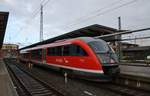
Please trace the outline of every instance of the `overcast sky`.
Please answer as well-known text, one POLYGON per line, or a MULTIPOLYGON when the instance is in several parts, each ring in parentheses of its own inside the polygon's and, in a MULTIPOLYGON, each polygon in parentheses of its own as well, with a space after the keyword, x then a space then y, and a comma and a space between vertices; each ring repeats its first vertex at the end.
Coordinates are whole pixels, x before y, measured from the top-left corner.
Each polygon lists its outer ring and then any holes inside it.
MULTIPOLYGON (((143 28, 150 27, 150 0, 42 0, 0 0, 0 11, 6 11, 10 12, 4 42, 7 43, 19 43, 25 46, 39 41, 40 17, 40 13, 39 11, 41 2, 44 6, 44 39, 46 39, 54 37, 68 32, 80 28, 90 25, 94 24, 98 24, 107 26, 115 28, 118 28, 118 17, 121 16, 122 22, 122 29, 127 30, 133 30, 143 28)), ((150 31, 145 31, 134 34, 132 34, 125 36, 131 38, 133 37, 150 36, 150 31)), ((146 39, 148 40, 137 40, 136 42, 141 45, 150 45, 150 39, 146 39)), ((134 42, 136 41, 132 41, 132 43, 134 42)))

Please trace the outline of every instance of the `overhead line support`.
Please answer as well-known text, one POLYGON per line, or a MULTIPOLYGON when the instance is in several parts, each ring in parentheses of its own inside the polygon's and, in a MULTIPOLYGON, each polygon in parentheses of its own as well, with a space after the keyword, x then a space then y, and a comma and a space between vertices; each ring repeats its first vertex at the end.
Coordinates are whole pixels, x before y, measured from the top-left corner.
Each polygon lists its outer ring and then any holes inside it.
POLYGON ((40 18, 40 42, 43 41, 43 5, 41 3, 41 7, 40 18))

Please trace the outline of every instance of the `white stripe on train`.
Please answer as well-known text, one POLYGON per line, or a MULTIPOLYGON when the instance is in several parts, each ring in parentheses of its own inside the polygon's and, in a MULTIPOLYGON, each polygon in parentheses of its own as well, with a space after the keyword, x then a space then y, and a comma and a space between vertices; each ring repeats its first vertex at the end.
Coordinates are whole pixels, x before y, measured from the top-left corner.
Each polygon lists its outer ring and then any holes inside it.
MULTIPOLYGON (((92 70, 88 69, 76 68, 62 65, 58 65, 49 63, 45 63, 47 64, 55 67, 58 67, 70 69, 80 71, 94 73, 102 73, 100 74, 104 73, 103 70, 92 70)), ((41 62, 31 60, 34 62, 39 63, 43 63, 41 62)))

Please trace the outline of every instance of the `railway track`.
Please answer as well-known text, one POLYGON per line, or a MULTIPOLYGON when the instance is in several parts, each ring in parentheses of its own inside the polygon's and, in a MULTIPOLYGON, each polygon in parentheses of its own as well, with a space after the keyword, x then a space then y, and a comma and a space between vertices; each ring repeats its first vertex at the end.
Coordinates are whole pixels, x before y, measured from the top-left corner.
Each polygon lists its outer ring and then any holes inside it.
MULTIPOLYGON (((91 85, 95 87, 99 87, 97 88, 108 90, 115 93, 119 94, 123 96, 150 96, 150 92, 148 92, 148 91, 143 89, 143 90, 136 88, 131 87, 118 84, 114 83, 105 83, 101 84, 103 83, 99 83, 95 82, 97 83, 94 82, 82 80, 79 80, 79 82, 86 83, 86 84, 91 86, 91 85)), ((36 74, 35 72, 34 74, 36 74)))
MULTIPOLYGON (((121 85, 114 83, 100 83, 83 80, 81 80, 75 79, 81 83, 84 83, 86 85, 96 87, 100 89, 98 90, 102 89, 107 90, 109 93, 109 91, 114 93, 119 94, 116 96, 120 95, 118 96, 150 96, 150 92, 149 92, 145 90, 141 90, 137 88, 132 88, 128 86, 121 85)), ((41 73, 43 72, 39 71, 43 69, 36 67, 35 69, 35 66, 32 70, 28 70, 28 68, 25 68, 29 71, 32 71, 34 68, 34 72, 31 73, 34 74, 36 76, 38 76, 39 73, 41 75, 46 73, 41 73)), ((45 80, 43 81, 48 82, 46 79, 46 77, 44 77, 45 80)), ((90 95, 93 96, 100 96, 98 95, 90 95)), ((20 65, 18 65, 22 67, 24 66, 20 65)), ((71 95, 66 95, 69 96, 71 95)), ((46 72, 45 70, 44 72, 46 72)))
POLYGON ((5 60, 8 68, 9 68, 9 73, 11 73, 11 77, 13 77, 13 81, 15 81, 15 84, 19 90, 18 94, 21 96, 65 96, 59 92, 46 84, 46 83, 38 79, 32 75, 22 70, 15 65, 5 60))
MULTIPOLYGON (((144 91, 145 90, 140 90, 136 88, 131 88, 127 86, 115 84, 116 83, 110 83, 108 84, 101 84, 97 87, 101 87, 105 89, 119 94, 125 96, 150 96, 150 92, 144 91)), ((95 86, 97 86, 96 84, 95 86)))

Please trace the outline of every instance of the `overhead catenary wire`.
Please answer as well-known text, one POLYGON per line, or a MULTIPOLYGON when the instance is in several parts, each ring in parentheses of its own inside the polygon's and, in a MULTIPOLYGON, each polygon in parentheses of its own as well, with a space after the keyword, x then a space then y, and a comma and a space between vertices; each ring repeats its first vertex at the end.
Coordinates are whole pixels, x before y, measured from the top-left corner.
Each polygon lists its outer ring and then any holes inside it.
POLYGON ((17 33, 13 36, 15 36, 15 38, 17 38, 19 34, 17 34, 19 33, 25 29, 28 29, 26 28, 28 24, 29 25, 30 25, 33 19, 37 16, 40 11, 41 4, 44 6, 46 6, 50 0, 41 0, 40 4, 33 12, 31 16, 27 19, 22 27, 18 29, 18 33, 17 33))
MULTIPOLYGON (((137 1, 138 0, 133 0, 123 4, 117 6, 113 8, 111 8, 107 10, 104 10, 110 7, 111 5, 111 7, 119 3, 121 2, 119 1, 125 1, 123 0, 118 0, 114 2, 112 2, 112 3, 105 6, 101 8, 96 10, 96 11, 91 12, 92 16, 89 16, 89 14, 87 18, 87 16, 85 17, 81 17, 75 20, 74 21, 73 23, 71 22, 65 25, 66 26, 61 26, 67 28, 67 27, 71 27, 84 22, 84 23, 92 19, 95 19, 93 18, 101 15, 105 15, 107 13, 115 10, 128 5, 133 3, 137 1), (101 12, 102 11, 104 12, 101 12), (70 24, 71 23, 73 24, 70 24)), ((48 33, 47 31, 46 34, 48 33)))
POLYGON ((93 18, 101 15, 105 15, 105 14, 113 11, 128 5, 133 3, 139 0, 133 0, 128 2, 127 2, 123 4, 117 6, 113 8, 111 8, 102 12, 101 11, 103 10, 100 10, 93 15, 94 16, 84 17, 84 18, 80 20, 76 20, 76 22, 68 25, 68 27, 75 26, 76 25, 84 22, 84 23, 92 19, 95 19, 93 18), (100 12, 100 13, 99 14, 99 12, 100 12))
MULTIPOLYGON (((104 9, 111 7, 109 6, 113 6, 119 3, 121 3, 119 2, 124 0, 118 0, 114 2, 112 2, 112 3, 105 6, 92 12, 90 12, 90 14, 94 14, 101 11, 106 10, 104 9)), ((86 16, 88 15, 89 18, 90 17, 89 14, 88 14, 86 15, 81 17, 80 17, 73 21, 71 22, 76 22, 81 20, 86 17, 88 17, 86 16)))
MULTIPOLYGON (((132 1, 121 5, 112 9, 108 10, 108 12, 110 12, 117 9, 121 7, 123 7, 127 5, 135 2, 136 1, 138 0, 132 0, 132 1)), ((50 0, 45 1, 47 0, 43 0, 43 5, 47 5, 50 0), (44 2, 45 2, 45 3, 44 4, 44 2)), ((99 16, 101 14, 103 15, 105 13, 105 10, 103 14, 101 13, 96 13, 98 14, 94 16, 99 16)), ((86 19, 90 20, 88 19, 90 18, 94 18, 92 17, 90 17, 86 19)), ((39 13, 37 12, 39 11, 35 12, 35 14, 39 13)), ((34 17, 37 15, 33 16, 34 17)), ((107 13, 107 10, 106 12, 107 13)), ((82 22, 81 21, 81 23, 82 23, 82 22)), ((77 22, 77 24, 78 24, 78 23, 77 22)))
POLYGON ((35 12, 31 18, 35 18, 40 11, 41 7, 41 4, 44 8, 48 3, 50 1, 52 0, 49 0, 45 1, 47 0, 42 0, 39 6, 38 7, 35 11, 35 12))
MULTIPOLYGON (((40 7, 38 6, 39 7, 35 9, 31 15, 31 16, 26 19, 24 24, 20 29, 19 27, 18 31, 19 32, 14 35, 15 37, 16 38, 17 38, 19 34, 18 33, 22 32, 25 28, 26 30, 27 25, 31 25, 30 24, 33 19, 34 18, 35 18, 40 11, 40 7)), ((43 1, 44 1, 45 0, 43 0, 43 1)))

